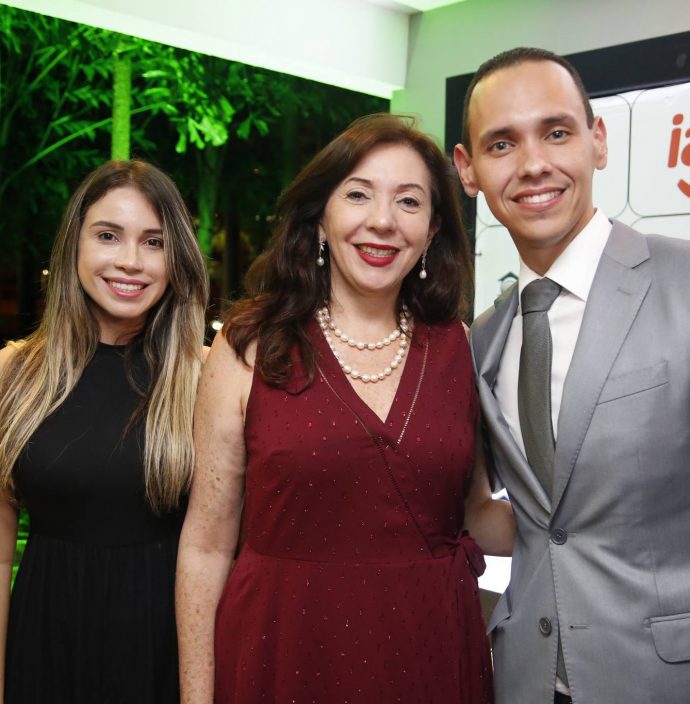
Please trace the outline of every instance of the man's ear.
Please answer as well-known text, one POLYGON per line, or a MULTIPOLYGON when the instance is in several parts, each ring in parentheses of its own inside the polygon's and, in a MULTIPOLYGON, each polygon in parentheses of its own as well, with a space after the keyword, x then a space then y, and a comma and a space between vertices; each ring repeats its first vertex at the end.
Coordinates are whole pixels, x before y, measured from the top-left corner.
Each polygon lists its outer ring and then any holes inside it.
POLYGON ((474 171, 472 164, 472 159, 467 149, 461 144, 457 144, 454 149, 453 157, 455 166, 466 195, 473 198, 477 196, 480 189, 476 183, 474 171))
POLYGON ((607 142, 607 130, 603 120, 600 116, 594 117, 594 122, 592 127, 594 147, 594 164, 596 169, 604 169, 607 164, 608 151, 607 142))

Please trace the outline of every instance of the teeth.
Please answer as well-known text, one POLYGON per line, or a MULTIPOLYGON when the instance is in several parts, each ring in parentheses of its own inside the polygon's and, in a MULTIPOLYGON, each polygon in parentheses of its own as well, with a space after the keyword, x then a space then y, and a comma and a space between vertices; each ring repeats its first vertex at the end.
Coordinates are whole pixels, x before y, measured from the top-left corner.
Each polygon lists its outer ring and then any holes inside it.
POLYGON ((526 196, 518 198, 518 202, 531 204, 535 204, 545 202, 553 198, 557 197, 560 193, 560 191, 553 191, 550 192, 526 196))
POLYGON ((126 291, 133 291, 140 290, 144 288, 144 284, 132 284, 110 281, 109 285, 119 290, 126 291))
POLYGON ((383 257, 395 255, 397 251, 396 249, 385 249, 375 248, 363 245, 358 245, 358 248, 363 252, 376 257, 383 257))

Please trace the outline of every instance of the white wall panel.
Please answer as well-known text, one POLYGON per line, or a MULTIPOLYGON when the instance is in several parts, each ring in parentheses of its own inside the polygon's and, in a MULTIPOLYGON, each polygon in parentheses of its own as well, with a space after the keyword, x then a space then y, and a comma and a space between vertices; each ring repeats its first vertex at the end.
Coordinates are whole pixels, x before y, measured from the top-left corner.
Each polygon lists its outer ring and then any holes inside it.
POLYGON ((489 227, 484 227, 478 224, 475 249, 475 277, 476 281, 475 296, 475 314, 479 314, 493 303, 496 298, 505 288, 507 283, 512 283, 517 277, 519 273, 519 259, 517 251, 507 230, 500 225, 489 227))
POLYGON ((630 208, 640 216, 654 216, 690 213, 690 83, 642 92, 634 102, 632 113, 630 188, 630 208))

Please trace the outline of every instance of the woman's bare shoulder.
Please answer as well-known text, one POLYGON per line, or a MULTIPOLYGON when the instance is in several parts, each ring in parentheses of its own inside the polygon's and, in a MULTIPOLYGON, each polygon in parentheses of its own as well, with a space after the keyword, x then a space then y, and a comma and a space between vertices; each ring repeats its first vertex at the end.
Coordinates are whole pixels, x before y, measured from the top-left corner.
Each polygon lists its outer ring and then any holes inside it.
POLYGON ((253 367, 255 359, 255 344, 250 344, 244 354, 244 358, 240 357, 229 343, 222 330, 216 334, 204 365, 200 385, 200 397, 220 407, 226 404, 235 405, 235 401, 239 399, 239 407, 243 416, 245 410, 252 384, 253 376, 253 367))
POLYGON ((0 372, 1 374, 24 342, 18 342, 10 341, 4 348, 0 349, 0 372))

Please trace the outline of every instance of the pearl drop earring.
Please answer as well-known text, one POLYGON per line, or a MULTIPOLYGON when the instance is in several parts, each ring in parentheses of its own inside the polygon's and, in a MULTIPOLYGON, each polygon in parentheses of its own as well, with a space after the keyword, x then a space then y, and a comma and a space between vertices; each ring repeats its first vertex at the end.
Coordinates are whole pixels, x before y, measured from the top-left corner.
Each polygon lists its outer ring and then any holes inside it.
POLYGON ((421 268, 419 272, 419 278, 423 280, 427 279, 426 263, 426 259, 427 249, 425 248, 422 254, 421 263, 421 268))
POLYGON ((319 240, 319 244, 318 257, 316 261, 318 267, 323 267, 325 264, 325 260, 323 256, 325 247, 325 240, 319 240))

